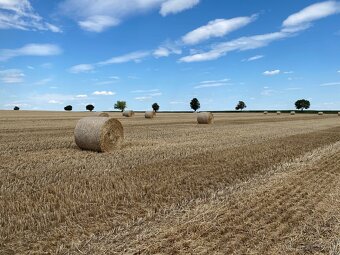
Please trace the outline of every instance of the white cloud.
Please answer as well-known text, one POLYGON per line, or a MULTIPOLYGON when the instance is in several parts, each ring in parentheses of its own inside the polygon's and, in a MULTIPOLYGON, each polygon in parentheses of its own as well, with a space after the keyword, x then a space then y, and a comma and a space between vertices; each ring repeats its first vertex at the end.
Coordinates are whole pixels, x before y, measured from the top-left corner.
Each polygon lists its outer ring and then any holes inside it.
POLYGON ((274 93, 272 92, 276 92, 273 90, 266 89, 267 90, 263 90, 261 93, 261 95, 266 96, 270 96, 274 93))
POLYGON ((112 58, 105 61, 99 62, 98 65, 102 65, 115 64, 124 63, 133 61, 137 63, 141 61, 144 58, 150 55, 150 52, 146 51, 135 51, 137 52, 132 52, 121 56, 115 57, 112 58))
POLYGON ((102 95, 107 96, 114 95, 117 93, 110 91, 97 91, 93 92, 93 95, 102 95))
POLYGON ((240 17, 229 19, 218 19, 211 21, 206 25, 198 28, 188 33, 182 37, 182 41, 186 44, 193 45, 212 38, 217 37, 222 37, 238 29, 247 25, 255 20, 257 16, 254 15, 249 17, 240 17))
POLYGON ((279 70, 273 70, 271 71, 267 71, 263 72, 263 75, 268 76, 272 76, 280 74, 282 72, 279 70))
POLYGON ((340 82, 331 82, 329 83, 324 83, 319 86, 325 87, 323 86, 339 86, 340 84, 340 82))
POLYGON ((60 13, 68 16, 75 20, 82 29, 93 32, 101 32, 120 23, 125 19, 130 16, 139 14, 143 14, 152 10, 161 9, 161 13, 163 16, 171 13, 176 13, 190 8, 199 3, 199 0, 130 0, 126 1, 118 0, 64 0, 60 5, 60 13))
POLYGON ((97 16, 92 16, 86 19, 87 20, 79 21, 78 23, 80 27, 84 30, 86 30, 92 32, 101 32, 109 28, 110 27, 118 25, 120 23, 119 20, 116 19, 109 16, 99 15, 95 15, 97 16))
POLYGON ((22 56, 47 56, 58 55, 62 53, 62 51, 60 47, 56 45, 52 44, 27 44, 21 48, 13 49, 0 49, 0 61, 5 61, 12 58, 22 56))
POLYGON ((150 96, 142 96, 138 97, 135 97, 135 100, 140 101, 145 101, 150 100, 153 98, 150 96))
POLYGON ((81 95, 76 95, 76 98, 85 98, 89 97, 85 94, 79 94, 81 95))
POLYGON ((196 89, 204 88, 219 87, 227 85, 226 83, 211 83, 207 84, 204 84, 193 87, 196 89))
POLYGON ((62 104, 63 102, 56 100, 55 100, 52 99, 47 102, 50 104, 62 104))
POLYGON ((336 72, 339 73, 340 73, 340 69, 339 71, 336 72))
POLYGON ((32 70, 36 69, 32 66, 28 65, 27 68, 31 70, 32 70))
POLYGON ((255 49, 268 46, 270 43, 297 35, 301 32, 311 27, 311 22, 340 12, 340 3, 335 1, 325 1, 325 2, 314 4, 309 6, 301 11, 290 16, 284 21, 282 29, 278 32, 276 32, 253 36, 243 37, 230 41, 211 46, 211 50, 204 52, 194 53, 190 55, 183 57, 178 61, 183 62, 195 62, 213 60, 221 57, 232 51, 241 51, 255 49))
POLYGON ((28 0, 0 0, 0 29, 8 29, 31 30, 49 30, 53 32, 62 32, 62 30, 56 26, 44 21, 42 17, 36 13, 28 0))
POLYGON ((219 58, 223 56, 229 52, 236 51, 242 51, 255 49, 267 46, 272 42, 293 36, 295 34, 279 31, 281 32, 277 32, 252 36, 247 37, 243 37, 230 41, 222 43, 212 45, 210 51, 195 54, 183 57, 180 60, 180 62, 196 62, 212 60, 219 58))
POLYGON ((231 85, 226 82, 230 80, 226 78, 225 79, 217 80, 209 80, 200 82, 199 85, 198 85, 193 88, 197 89, 206 88, 219 87, 229 85, 231 85))
POLYGON ((295 72, 291 71, 286 71, 282 73, 286 74, 293 74, 295 72))
POLYGON ((340 3, 335 1, 327 1, 318 3, 309 6, 298 12, 291 15, 283 22, 283 26, 286 27, 294 27, 303 25, 308 24, 316 20, 324 18, 328 16, 333 15, 340 12, 340 3))
POLYGON ((11 84, 18 83, 22 83, 24 80, 25 75, 24 74, 21 70, 17 69, 6 69, 8 70, 4 70, 0 71, 0 81, 3 83, 11 84))
POLYGON ((90 64, 80 64, 78 65, 72 66, 69 70, 69 72, 76 74, 80 73, 89 72, 93 71, 94 70, 94 66, 90 64))
POLYGON ((136 90, 130 92, 132 93, 150 93, 157 92, 160 90, 158 89, 152 89, 148 90, 136 90))
POLYGON ((40 80, 35 83, 37 85, 44 85, 52 81, 52 78, 46 78, 41 80, 40 80))
POLYGON ((163 16, 166 16, 170 14, 175 14, 181 12, 185 10, 190 9, 199 4, 200 0, 166 0, 161 6, 160 14, 163 16))
POLYGON ((249 62, 254 61, 260 59, 264 57, 263 55, 257 55, 255 56, 254 56, 244 60, 244 61, 249 62))

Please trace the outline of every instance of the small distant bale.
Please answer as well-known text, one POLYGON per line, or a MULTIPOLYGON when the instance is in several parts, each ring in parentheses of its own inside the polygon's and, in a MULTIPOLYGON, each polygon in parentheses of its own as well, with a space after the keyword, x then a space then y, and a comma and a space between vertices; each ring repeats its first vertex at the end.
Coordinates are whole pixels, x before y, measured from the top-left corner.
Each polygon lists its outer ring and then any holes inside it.
POLYGON ((281 115, 281 112, 279 111, 277 111, 277 115, 281 115))
POLYGON ((266 115, 268 114, 268 111, 265 111, 263 112, 265 116, 266 115))
POLYGON ((103 112, 97 112, 93 114, 91 114, 91 118, 92 116, 95 117, 109 117, 111 116, 107 113, 103 112))
POLYGON ((99 152, 109 152, 117 148, 119 148, 123 141, 124 137, 123 127, 121 123, 115 118, 102 117, 86 117, 79 120, 76 125, 74 132, 75 142, 79 148, 85 150, 89 150, 99 152))
POLYGON ((321 112, 318 112, 318 115, 323 115, 325 113, 321 112))
POLYGON ((146 111, 145 114, 145 118, 151 119, 155 117, 155 115, 154 111, 146 111))
POLYGON ((295 115, 295 111, 291 111, 290 114, 291 115, 295 115))
POLYGON ((214 120, 214 117, 212 113, 208 112, 199 112, 197 116, 197 120, 198 124, 212 124, 214 120))
POLYGON ((338 112, 338 116, 340 116, 340 112, 338 112))
POLYGON ((130 110, 128 111, 124 111, 123 114, 124 117, 133 117, 134 115, 134 111, 130 110))

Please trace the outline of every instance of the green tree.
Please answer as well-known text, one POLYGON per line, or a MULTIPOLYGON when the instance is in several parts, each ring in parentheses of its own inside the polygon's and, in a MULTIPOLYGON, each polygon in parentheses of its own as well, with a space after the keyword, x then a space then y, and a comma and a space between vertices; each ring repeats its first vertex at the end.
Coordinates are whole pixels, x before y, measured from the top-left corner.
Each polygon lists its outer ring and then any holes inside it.
POLYGON ((72 106, 70 105, 68 105, 64 107, 64 110, 67 111, 72 111, 72 106))
POLYGON ((152 103, 152 108, 154 112, 157 112, 158 111, 160 107, 159 107, 158 103, 154 103, 153 105, 152 103))
POLYGON ((95 107, 91 104, 90 104, 86 106, 86 110, 90 111, 91 113, 93 111, 95 107))
POLYGON ((15 106, 13 110, 19 110, 21 109, 17 106, 15 106))
POLYGON ((190 103, 190 105, 191 109, 192 109, 196 112, 200 107, 200 103, 198 99, 197 98, 193 98, 190 103))
POLYGON ((126 102, 127 101, 117 101, 114 106, 114 109, 118 109, 121 110, 122 113, 126 107, 127 107, 126 102))
POLYGON ((297 109, 303 111, 305 109, 309 109, 310 107, 310 101, 303 99, 299 99, 301 100, 297 100, 295 103, 296 110, 297 109))
POLYGON ((235 108, 235 110, 241 110, 241 111, 245 108, 247 107, 245 103, 243 101, 239 101, 235 108))

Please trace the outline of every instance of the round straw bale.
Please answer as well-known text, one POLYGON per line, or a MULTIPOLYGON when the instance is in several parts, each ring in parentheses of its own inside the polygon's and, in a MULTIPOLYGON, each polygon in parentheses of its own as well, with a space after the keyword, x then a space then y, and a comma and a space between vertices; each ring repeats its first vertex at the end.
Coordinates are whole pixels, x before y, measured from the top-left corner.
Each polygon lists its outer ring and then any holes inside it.
POLYGON ((340 112, 338 112, 338 116, 340 116, 340 112))
POLYGON ((295 111, 291 111, 290 115, 295 115, 295 111))
POLYGON ((110 117, 108 113, 102 112, 97 112, 93 114, 93 117, 110 117))
POLYGON ((323 115, 325 113, 321 112, 318 112, 318 115, 323 115))
POLYGON ((214 119, 214 117, 212 113, 208 112, 199 112, 197 116, 197 120, 198 124, 212 124, 214 119))
POLYGON ((264 111, 265 116, 267 113, 268 115, 268 111, 264 111))
POLYGON ((154 118, 155 115, 153 111, 146 111, 145 114, 145 118, 154 118))
POLYGON ((103 117, 86 117, 79 120, 75 128, 74 134, 75 136, 75 141, 79 148, 86 150, 90 150, 100 152, 109 152, 120 146, 124 138, 123 127, 121 123, 117 119, 113 118, 103 117))
POLYGON ((277 115, 281 115, 281 112, 279 111, 277 111, 277 115))
POLYGON ((123 114, 124 117, 133 117, 134 115, 134 111, 130 110, 131 111, 124 111, 123 114))

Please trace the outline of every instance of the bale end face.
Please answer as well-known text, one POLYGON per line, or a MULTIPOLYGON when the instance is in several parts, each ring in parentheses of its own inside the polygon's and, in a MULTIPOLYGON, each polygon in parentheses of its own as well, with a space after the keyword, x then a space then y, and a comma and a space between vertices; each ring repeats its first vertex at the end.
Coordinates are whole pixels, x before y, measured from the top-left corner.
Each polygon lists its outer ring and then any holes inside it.
POLYGON ((78 147, 84 150, 88 150, 100 152, 109 152, 117 148, 119 148, 124 138, 123 127, 121 123, 115 118, 102 117, 87 117, 79 120, 75 128, 74 134, 75 136, 75 141, 78 147))
POLYGON ((197 120, 198 124, 212 124, 214 121, 214 117, 212 113, 208 112, 200 112, 202 113, 198 113, 197 120))

